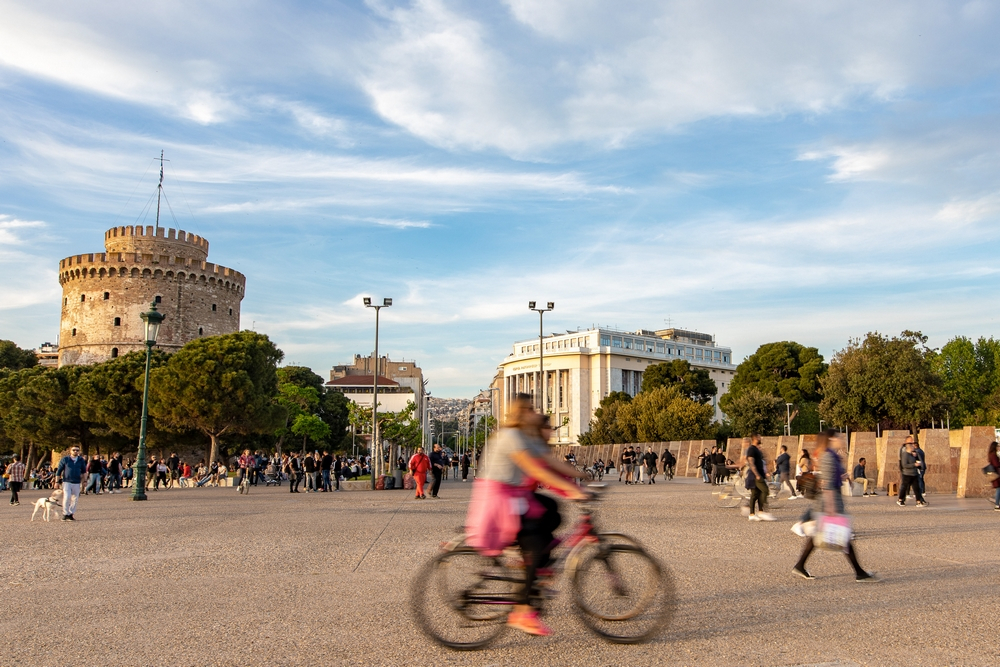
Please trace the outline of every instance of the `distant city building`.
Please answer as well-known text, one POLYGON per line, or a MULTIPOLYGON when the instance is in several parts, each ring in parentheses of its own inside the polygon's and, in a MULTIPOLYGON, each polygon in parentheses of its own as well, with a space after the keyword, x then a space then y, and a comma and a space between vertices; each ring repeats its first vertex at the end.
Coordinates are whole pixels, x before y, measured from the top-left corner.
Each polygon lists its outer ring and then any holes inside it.
POLYGON ((467 409, 471 401, 469 399, 455 398, 441 398, 428 396, 428 402, 431 418, 436 421, 444 422, 457 421, 461 421, 462 417, 467 414, 467 409))
POLYGON ((547 335, 543 338, 544 380, 539 373, 539 342, 537 338, 514 343, 513 352, 501 363, 493 386, 500 388, 500 404, 505 405, 517 392, 532 395, 540 409, 542 381, 546 383, 546 412, 551 414, 559 443, 575 442, 579 435, 587 431, 601 400, 611 392, 620 391, 633 396, 640 391, 644 371, 649 365, 680 359, 688 361, 693 367, 707 370, 719 392, 712 402, 717 420, 724 416, 718 406, 718 398, 726 392, 736 370, 730 347, 719 346, 711 335, 678 329, 623 331, 602 327, 588 330, 547 335))
POLYGON ((58 358, 60 366, 101 362, 129 352, 145 349, 144 324, 139 316, 154 302, 165 316, 157 341, 158 347, 170 353, 199 337, 238 332, 240 322, 240 303, 244 296, 245 277, 235 270, 207 262, 209 242, 200 236, 161 227, 124 226, 111 228, 105 234, 105 252, 74 255, 59 261, 59 279, 63 292, 58 358))
MULTIPOLYGON (((423 422, 423 413, 427 398, 421 368, 413 361, 393 361, 387 356, 380 356, 378 366, 380 411, 397 412, 405 408, 407 401, 412 400, 416 406, 415 416, 423 422)), ((371 407, 374 380, 373 375, 374 364, 373 355, 363 356, 355 354, 352 363, 334 366, 330 372, 330 379, 326 384, 327 388, 336 391, 341 391, 351 400, 360 405, 371 407)))
POLYGON ((58 367, 58 361, 59 347, 49 342, 44 342, 34 352, 40 366, 49 367, 58 367))

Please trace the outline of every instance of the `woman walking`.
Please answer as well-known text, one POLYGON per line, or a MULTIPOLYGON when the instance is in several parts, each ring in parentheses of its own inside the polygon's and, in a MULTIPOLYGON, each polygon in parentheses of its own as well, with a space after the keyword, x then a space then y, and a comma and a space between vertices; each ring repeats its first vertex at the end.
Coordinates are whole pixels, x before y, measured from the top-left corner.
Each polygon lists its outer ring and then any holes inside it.
MULTIPOLYGON (((817 444, 812 458, 818 467, 817 475, 820 491, 814 502, 816 512, 825 515, 844 515, 845 511, 841 490, 841 486, 845 472, 839 452, 841 441, 832 430, 827 430, 817 436, 817 444)), ((847 545, 846 556, 854 569, 857 582, 873 582, 879 580, 874 574, 864 570, 858 562, 852 539, 847 545)), ((806 543, 798 561, 793 568, 793 573, 807 580, 815 579, 806 569, 806 563, 815 547, 813 537, 806 537, 806 543)))
POLYGON ((993 468, 994 472, 997 476, 992 480, 991 485, 995 490, 994 501, 995 507, 995 511, 1000 511, 1000 459, 997 452, 999 444, 995 441, 989 445, 988 452, 988 462, 993 468))

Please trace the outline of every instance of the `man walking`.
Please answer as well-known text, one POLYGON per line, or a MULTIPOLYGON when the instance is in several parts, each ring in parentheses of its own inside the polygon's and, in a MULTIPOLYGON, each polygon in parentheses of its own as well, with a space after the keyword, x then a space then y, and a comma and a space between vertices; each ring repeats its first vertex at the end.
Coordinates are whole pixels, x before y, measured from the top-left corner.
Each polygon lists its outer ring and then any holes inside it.
POLYGON ((424 485, 426 482, 426 476, 428 471, 431 467, 430 459, 424 452, 423 447, 418 447, 416 451, 409 461, 408 466, 413 476, 416 486, 415 499, 425 499, 424 490, 424 485))
POLYGON ((920 447, 919 442, 914 441, 914 454, 917 460, 918 483, 921 494, 926 494, 924 479, 926 471, 926 460, 924 450, 920 447))
POLYGON ((757 434, 749 440, 749 445, 746 449, 742 463, 748 466, 748 476, 747 483, 751 491, 749 521, 776 521, 775 517, 767 512, 767 500, 769 491, 766 480, 766 473, 763 454, 759 448, 760 438, 757 434), (755 504, 757 509, 755 514, 755 504))
POLYGON ((19 492, 23 485, 26 469, 25 464, 21 462, 21 458, 19 454, 15 454, 13 458, 13 462, 7 466, 5 473, 8 477, 9 488, 11 493, 10 505, 14 506, 19 505, 19 492))
POLYGON ((63 521, 75 521, 74 515, 81 490, 81 486, 87 463, 80 454, 80 448, 75 446, 71 448, 69 456, 64 456, 59 462, 56 473, 57 479, 62 480, 63 498, 63 521))
POLYGON ((664 475, 668 480, 673 479, 676 463, 676 458, 668 449, 664 449, 662 459, 663 471, 664 475))
POLYGON ((316 462, 311 454, 306 454, 306 455, 303 461, 303 466, 305 477, 306 492, 316 492, 317 490, 315 483, 316 462))
POLYGON ((643 462, 645 466, 646 473, 649 480, 648 484, 655 484, 655 477, 657 473, 657 465, 658 455, 653 451, 651 447, 647 447, 647 451, 643 456, 643 462))
POLYGON ((335 458, 333 466, 334 487, 336 491, 341 491, 340 486, 340 479, 344 463, 342 456, 338 454, 335 458))
POLYGON ((780 453, 775 462, 779 478, 779 488, 778 492, 787 485, 790 492, 790 499, 795 499, 799 497, 795 489, 792 485, 790 478, 790 456, 787 452, 787 446, 782 445, 780 448, 780 453))
POLYGON ((86 495, 92 490, 95 495, 101 492, 101 474, 103 467, 100 457, 95 455, 91 458, 87 465, 88 478, 86 486, 83 493, 86 495))
POLYGON ((329 452, 324 450, 320 465, 322 476, 322 490, 325 492, 332 492, 331 474, 331 470, 334 461, 333 457, 329 452))
POLYGON ((166 488, 171 488, 178 484, 179 486, 179 480, 180 460, 176 452, 172 452, 167 460, 167 464, 169 475, 169 481, 166 488))
POLYGON ((904 506, 907 494, 912 489, 915 495, 917 507, 926 507, 927 504, 920 489, 918 474, 920 464, 915 453, 916 445, 911 435, 906 441, 900 453, 900 467, 902 479, 896 505, 904 506))
POLYGON ((434 444, 432 452, 430 456, 431 471, 434 479, 431 489, 432 498, 438 498, 438 494, 444 471, 448 463, 447 457, 444 453, 440 444, 434 444))

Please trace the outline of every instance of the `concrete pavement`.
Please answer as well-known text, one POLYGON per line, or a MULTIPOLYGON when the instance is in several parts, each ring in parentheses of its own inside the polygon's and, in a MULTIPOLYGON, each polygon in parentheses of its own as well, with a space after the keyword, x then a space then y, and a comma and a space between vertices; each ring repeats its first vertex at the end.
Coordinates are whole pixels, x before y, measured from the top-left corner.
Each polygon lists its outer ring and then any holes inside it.
POLYGON ((5 612, 0 615, 0 665, 626 665, 998 665, 1000 660, 995 599, 1000 558, 1000 517, 986 501, 930 496, 931 508, 898 507, 887 497, 846 499, 858 532, 857 551, 863 565, 884 577, 877 585, 856 585, 845 557, 818 551, 809 562, 816 581, 797 580, 789 573, 803 542, 788 530, 806 501, 783 502, 776 523, 749 523, 734 509, 718 509, 706 484, 680 479, 651 486, 612 485, 598 515, 600 526, 633 534, 673 569, 680 598, 673 626, 653 642, 638 646, 613 646, 591 635, 573 615, 565 593, 549 609, 555 637, 538 639, 507 631, 492 648, 466 655, 432 646, 414 627, 406 603, 413 573, 462 522, 471 484, 444 482, 441 500, 413 501, 407 491, 291 495, 284 489, 256 487, 247 498, 228 488, 151 492, 148 503, 132 503, 123 495, 82 496, 75 523, 28 521, 37 491, 24 491, 20 507, 0 506, 0 533, 5 547, 0 572, 5 612))

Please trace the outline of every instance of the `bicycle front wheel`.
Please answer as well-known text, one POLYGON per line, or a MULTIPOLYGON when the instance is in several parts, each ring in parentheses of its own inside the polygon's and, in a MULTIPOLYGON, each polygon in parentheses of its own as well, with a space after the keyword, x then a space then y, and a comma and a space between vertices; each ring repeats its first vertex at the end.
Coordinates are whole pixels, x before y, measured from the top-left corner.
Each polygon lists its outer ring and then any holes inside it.
POLYGON ((586 554, 575 567, 572 576, 573 600, 581 620, 594 633, 614 643, 639 643, 649 639, 662 629, 672 618, 676 605, 675 587, 671 574, 641 547, 633 544, 614 543, 602 545, 586 554))
POLYGON ((483 556, 472 548, 461 547, 439 554, 423 567, 414 581, 411 593, 411 609, 418 625, 425 635, 441 645, 458 650, 472 650, 484 647, 493 641, 505 628, 507 616, 513 607, 518 586, 523 585, 520 577, 503 566, 498 558, 483 556))

